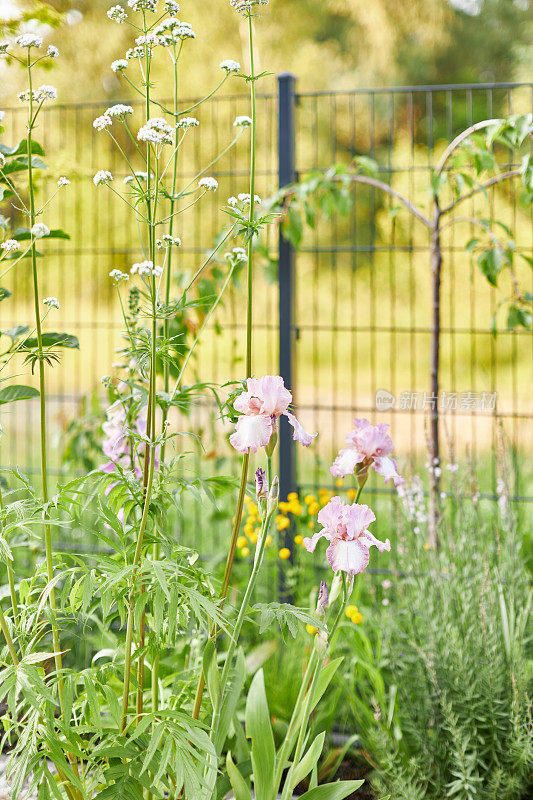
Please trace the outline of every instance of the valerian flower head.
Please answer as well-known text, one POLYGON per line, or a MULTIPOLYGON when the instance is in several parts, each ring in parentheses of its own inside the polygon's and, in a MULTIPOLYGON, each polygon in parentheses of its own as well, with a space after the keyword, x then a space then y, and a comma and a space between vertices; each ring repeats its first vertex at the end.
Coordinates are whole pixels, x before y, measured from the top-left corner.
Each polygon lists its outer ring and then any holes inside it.
POLYGON ((44 223, 35 223, 31 229, 31 233, 34 238, 38 239, 46 237, 50 235, 50 230, 44 223))
POLYGON ((54 45, 50 44, 47 49, 46 55, 50 58, 55 59, 59 57, 59 52, 58 48, 54 45))
POLYGON ((118 269, 114 269, 109 272, 109 276, 116 282, 116 284, 120 283, 120 282, 129 280, 129 275, 125 273, 118 269))
POLYGON ((196 34, 192 27, 191 23, 184 22, 180 22, 179 26, 174 30, 174 33, 179 39, 196 38, 196 34))
POLYGON ((36 35, 31 33, 20 34, 15 40, 15 42, 19 47, 26 48, 32 48, 30 47, 40 48, 43 43, 42 37, 36 35))
POLYGON ((137 11, 150 11, 154 12, 157 10, 158 0, 128 0, 128 5, 132 10, 137 11))
POLYGON ((150 118, 140 129, 137 135, 138 140, 152 143, 157 145, 172 144, 175 138, 175 130, 162 118, 150 118))
POLYGON ((98 131, 102 131, 106 128, 111 126, 113 122, 111 116, 106 113, 106 114, 100 116, 94 119, 93 123, 93 127, 98 131))
POLYGON ((331 474, 336 477, 344 477, 349 474, 355 473, 364 479, 370 467, 384 477, 386 484, 391 478, 396 487, 402 484, 403 480, 398 473, 395 460, 390 457, 394 449, 392 441, 388 433, 389 425, 381 423, 374 427, 367 419, 354 419, 355 429, 346 436, 347 448, 341 449, 330 470, 331 474))
MULTIPOLYGON (((238 196, 238 201, 244 206, 249 206, 251 201, 250 199, 251 197, 249 193, 240 193, 238 196)), ((263 200, 258 195, 254 195, 254 204, 261 205, 263 200)))
POLYGON ((133 107, 129 105, 119 104, 115 104, 107 109, 104 114, 104 116, 111 117, 126 117, 124 116, 129 115, 134 114, 133 107))
POLYGON ((273 435, 276 431, 277 421, 281 415, 285 415, 294 430, 293 439, 308 447, 317 434, 308 434, 288 408, 292 400, 292 394, 284 385, 283 377, 267 375, 260 378, 247 378, 247 389, 238 396, 234 402, 234 409, 240 413, 237 423, 235 432, 230 436, 230 442, 235 449, 241 453, 256 452, 261 447, 267 447, 273 435))
POLYGON ((133 264, 130 270, 130 274, 137 274, 141 276, 148 276, 152 275, 158 278, 162 273, 163 269, 159 266, 155 266, 151 260, 144 260, 146 261, 135 263, 133 264))
POLYGON ((169 234, 166 234, 156 241, 156 246, 161 250, 167 248, 174 247, 172 246, 178 247, 182 245, 181 238, 173 236, 169 234))
POLYGON ((128 68, 128 59, 119 59, 111 62, 111 69, 114 73, 123 71, 128 68))
POLYGON ((93 176, 93 182, 96 187, 101 185, 110 183, 113 179, 112 173, 106 170, 100 170, 93 176))
POLYGON ((125 55, 127 60, 132 60, 136 58, 138 59, 142 59, 146 57, 147 53, 146 49, 142 46, 135 46, 135 47, 128 49, 125 55))
POLYGON ((246 262, 248 259, 248 257, 245 249, 241 247, 234 247, 232 251, 225 254, 225 258, 229 261, 237 263, 246 262))
POLYGON ((252 10, 255 6, 264 5, 268 4, 268 0, 230 0, 230 6, 234 8, 237 12, 242 14, 247 15, 251 14, 252 10))
POLYGON ((58 179, 57 184, 59 188, 62 188, 68 186, 72 182, 67 178, 68 177, 62 176, 58 179))
MULTIPOLYGON (((124 178, 123 181, 126 184, 130 184, 134 183, 136 179, 144 182, 148 180, 148 173, 145 171, 136 171, 131 175, 129 175, 124 178)), ((152 177, 155 177, 152 172, 152 177)))
POLYGON ((192 117, 185 117, 180 119, 176 126, 178 129, 187 130, 194 127, 198 127, 200 123, 196 118, 192 117))
POLYGON ((211 177, 205 177, 200 180, 198 184, 199 188, 203 188, 207 191, 216 191, 218 188, 218 182, 215 178, 211 177))
POLYGON ((20 102, 26 102, 32 99, 37 102, 42 103, 47 99, 52 100, 57 100, 57 89, 52 86, 43 84, 31 92, 28 90, 18 93, 17 97, 20 102))
POLYGON ((108 18, 118 24, 123 24, 127 20, 128 16, 126 12, 123 7, 119 5, 115 5, 108 10, 107 13, 108 18))
POLYGON ((47 306, 48 308, 52 308, 59 309, 60 307, 59 300, 55 297, 51 296, 43 299, 43 304, 47 306))
POLYGON ((253 123, 252 119, 247 116, 237 116, 233 124, 233 127, 251 127, 253 123))
POLYGON ((233 73, 237 73, 240 71, 241 67, 240 63, 235 60, 228 59, 221 62, 219 66, 223 70, 228 74, 233 73))
POLYGON ((20 251, 21 247, 20 243, 16 240, 12 239, 6 239, 0 246, 6 253, 20 251))
POLYGON ((304 539, 304 545, 309 552, 313 553, 318 542, 324 536, 330 543, 325 554, 334 572, 342 571, 352 575, 360 573, 369 565, 369 549, 373 544, 378 548, 379 552, 390 551, 390 542, 388 538, 385 542, 380 541, 368 530, 368 526, 376 519, 374 512, 367 506, 354 503, 350 505, 343 503, 340 497, 333 497, 328 504, 321 509, 318 515, 318 522, 324 527, 310 538, 304 539))
POLYGON ((174 15, 178 14, 180 10, 180 4, 174 0, 166 0, 164 8, 167 13, 174 15))

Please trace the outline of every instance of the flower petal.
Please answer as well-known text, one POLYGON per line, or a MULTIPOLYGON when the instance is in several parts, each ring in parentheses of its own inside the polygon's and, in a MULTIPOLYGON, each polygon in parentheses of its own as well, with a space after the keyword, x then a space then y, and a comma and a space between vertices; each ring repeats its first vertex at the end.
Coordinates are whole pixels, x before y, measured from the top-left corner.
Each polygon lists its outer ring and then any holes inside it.
POLYGON ((348 541, 341 539, 335 539, 327 549, 326 554, 329 562, 334 572, 344 571, 350 574, 357 574, 361 572, 368 566, 369 560, 369 553, 368 548, 356 541, 348 541))
POLYGON ((397 487, 404 483, 404 479, 398 474, 395 460, 389 456, 382 456, 374 459, 374 461, 372 465, 376 472, 385 478, 385 483, 392 479, 395 487, 397 487))
POLYGON ((305 547, 308 552, 313 553, 319 540, 323 537, 324 532, 323 530, 315 533, 312 537, 308 538, 307 537, 303 539, 303 543, 305 547))
POLYGON ((348 447, 350 448, 341 449, 332 466, 330 467, 330 471, 333 476, 342 478, 349 474, 353 474, 355 470, 356 465, 363 460, 363 456, 353 447, 348 447))
POLYGON ((331 532, 330 539, 335 538, 337 527, 343 522, 344 518, 345 506, 340 497, 335 496, 319 511, 317 519, 319 523, 331 532))
POLYGON ((238 419, 235 432, 229 438, 230 444, 240 453, 255 452, 261 447, 265 447, 269 442, 273 431, 273 425, 270 416, 262 414, 250 416, 243 415, 238 419))
POLYGON ((367 530, 364 534, 362 534, 358 541, 369 548, 370 546, 375 545, 378 549, 380 553, 385 551, 390 552, 391 549, 390 540, 387 538, 385 542, 377 539, 371 532, 367 530))
POLYGON ((352 505, 347 507, 346 520, 347 537, 350 539, 355 539, 365 533, 368 526, 376 520, 376 516, 369 506, 362 504, 353 503, 352 505))
POLYGON ((303 427, 292 413, 288 411, 284 412, 284 413, 294 430, 293 437, 294 440, 300 442, 303 446, 309 447, 314 439, 319 433, 311 434, 307 433, 303 427))
POLYGON ((272 416, 279 416, 285 412, 292 401, 292 394, 285 386, 282 376, 266 375, 256 379, 250 377, 247 382, 247 387, 248 391, 254 398, 258 398, 261 402, 260 413, 272 416))

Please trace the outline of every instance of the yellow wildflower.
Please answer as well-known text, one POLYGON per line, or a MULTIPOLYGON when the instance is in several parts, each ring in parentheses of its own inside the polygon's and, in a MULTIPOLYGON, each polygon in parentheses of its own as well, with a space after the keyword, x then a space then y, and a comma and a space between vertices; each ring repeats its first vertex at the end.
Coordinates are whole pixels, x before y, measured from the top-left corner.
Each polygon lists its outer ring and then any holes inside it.
POLYGON ((265 545, 268 546, 272 543, 272 536, 269 534, 268 534, 265 541, 265 545))
POLYGON ((281 512, 286 513, 290 512, 290 503, 285 501, 281 501, 279 504, 279 508, 281 512))
POLYGON ((363 618, 361 613, 359 612, 355 612, 350 618, 352 623, 355 624, 359 624, 362 622, 363 618))
POLYGON ((426 552, 430 550, 431 549, 431 545, 429 542, 425 542, 423 546, 423 548, 426 552))
POLYGON ((246 557, 249 555, 250 551, 248 547, 245 547, 241 549, 241 555, 242 557, 246 557))
POLYGON ((303 536, 299 534, 295 536, 294 539, 295 544, 302 544, 303 542, 303 536))
POLYGON ((288 494, 287 499, 290 501, 296 501, 300 498, 299 497, 297 492, 292 492, 288 494))
POLYGON ((247 538, 244 536, 240 536, 237 540, 237 547, 239 548, 243 548, 247 546, 248 542, 247 538))
POLYGON ((279 552, 279 556, 282 560, 286 560, 290 558, 291 553, 289 549, 287 548, 281 548, 279 552))
POLYGON ((316 496, 312 494, 308 494, 304 499, 304 502, 309 505, 310 504, 314 502, 317 502, 317 500, 316 496))
POLYGON ((347 496, 349 500, 354 501, 357 495, 357 490, 352 488, 348 490, 347 495, 347 496))
POLYGON ((254 544, 256 543, 259 537, 260 529, 255 529, 249 536, 250 541, 254 544))
POLYGON ((289 518, 284 516, 285 515, 277 515, 276 518, 276 525, 278 530, 281 531, 286 529, 290 526, 290 522, 289 518))
POLYGON ((246 523, 244 527, 244 533, 246 536, 250 536, 251 533, 253 533, 254 528, 253 524, 249 523, 246 523))
POLYGON ((316 628, 308 623, 307 625, 306 623, 306 631, 311 635, 315 635, 317 632, 317 628, 316 628))
POLYGON ((335 486, 338 488, 340 488, 344 486, 344 480, 341 478, 337 478, 335 481, 335 486))
POLYGON ((320 504, 317 502, 310 504, 308 508, 308 511, 311 516, 313 516, 317 515, 320 510, 320 504))
POLYGON ((358 613, 358 609, 357 606, 353 605, 348 605, 345 610, 345 615, 350 619, 353 614, 358 613))
POLYGON ((315 522, 311 521, 307 523, 307 525, 310 530, 314 530, 315 526, 315 522))
POLYGON ((297 516, 298 516, 302 513, 303 509, 301 504, 300 503, 295 501, 291 501, 289 508, 289 511, 293 514, 297 516))

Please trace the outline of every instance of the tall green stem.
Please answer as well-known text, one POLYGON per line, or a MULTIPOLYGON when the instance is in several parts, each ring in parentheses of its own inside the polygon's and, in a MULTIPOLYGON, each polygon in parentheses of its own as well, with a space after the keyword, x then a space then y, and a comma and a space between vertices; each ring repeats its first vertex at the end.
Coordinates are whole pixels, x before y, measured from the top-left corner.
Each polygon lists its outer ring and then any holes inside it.
MULTIPOLYGON (((14 624, 16 628, 18 625, 18 603, 16 593, 13 569, 12 565, 9 560, 6 560, 6 568, 8 576, 8 580, 10 591, 10 595, 12 607, 14 624)), ((1 512, 4 508, 2 487, 0 481, 0 510, 1 512)))
MULTIPOLYGON (((257 126, 256 113, 255 64, 254 55, 252 19, 249 15, 250 84, 251 116, 252 120, 251 131, 250 160, 250 207, 249 222, 253 224, 256 174, 256 134, 257 126)), ((236 511, 220 595, 222 600, 226 597, 234 561, 238 536, 242 519, 244 499, 248 477, 249 461, 249 455, 245 453, 242 463, 241 478, 236 511)), ((252 377, 252 357, 253 353, 252 344, 253 320, 253 239, 250 234, 247 252, 247 301, 246 324, 246 377, 252 377)), ((205 677, 202 669, 197 688, 193 712, 193 716, 196 720, 199 716, 205 685, 205 677)), ((214 625, 210 632, 210 639, 216 638, 217 629, 214 625)))

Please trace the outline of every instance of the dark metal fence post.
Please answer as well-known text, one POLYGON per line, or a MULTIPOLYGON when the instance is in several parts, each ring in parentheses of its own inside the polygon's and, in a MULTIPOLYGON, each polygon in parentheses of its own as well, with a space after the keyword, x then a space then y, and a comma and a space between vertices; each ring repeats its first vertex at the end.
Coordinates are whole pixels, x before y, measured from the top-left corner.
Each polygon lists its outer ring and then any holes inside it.
MULTIPOLYGON (((294 252, 292 245, 283 237, 280 229, 279 241, 279 372, 288 388, 292 390, 293 380, 293 330, 294 276, 293 272, 294 252)), ((289 73, 283 73, 278 76, 278 155, 279 187, 281 188, 295 181, 295 76, 289 73)), ((279 464, 280 498, 285 500, 288 494, 296 489, 296 483, 292 429, 283 415, 280 419, 279 434, 279 464)), ((293 535, 288 529, 285 533, 285 546, 290 549, 292 561, 293 535)))

